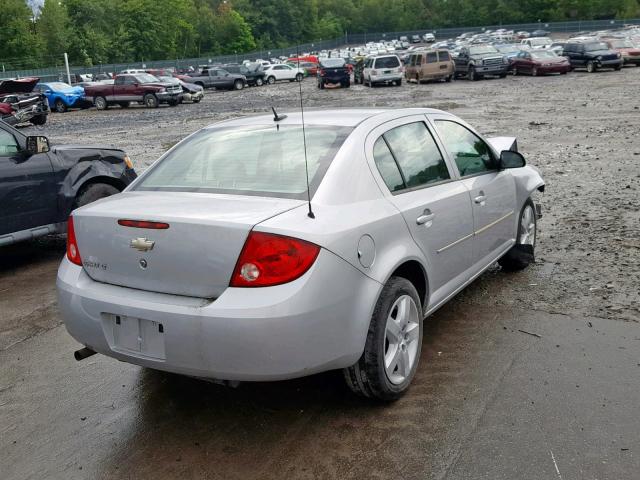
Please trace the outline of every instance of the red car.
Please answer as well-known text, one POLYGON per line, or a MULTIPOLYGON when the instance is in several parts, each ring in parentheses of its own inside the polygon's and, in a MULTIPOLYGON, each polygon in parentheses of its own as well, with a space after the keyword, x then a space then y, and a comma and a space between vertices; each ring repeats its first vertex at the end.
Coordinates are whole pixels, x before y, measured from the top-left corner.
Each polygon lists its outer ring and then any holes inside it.
POLYGON ((609 39, 605 40, 608 45, 610 49, 617 51, 622 56, 624 64, 625 65, 631 64, 636 66, 640 66, 640 48, 636 48, 630 40, 626 39, 609 39))
POLYGON ((530 50, 528 51, 522 51, 512 59, 511 64, 512 73, 515 75, 522 74, 530 74, 534 76, 552 73, 566 74, 571 69, 569 61, 567 58, 559 56, 553 52, 548 50, 530 50))

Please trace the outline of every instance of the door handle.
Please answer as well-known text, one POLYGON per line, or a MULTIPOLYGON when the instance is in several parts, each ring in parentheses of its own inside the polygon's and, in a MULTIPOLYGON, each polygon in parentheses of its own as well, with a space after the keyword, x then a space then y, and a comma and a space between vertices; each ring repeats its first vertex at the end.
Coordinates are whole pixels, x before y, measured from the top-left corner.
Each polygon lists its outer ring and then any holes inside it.
POLYGON ((425 212, 420 216, 416 219, 416 224, 419 225, 425 225, 426 227, 430 227, 432 223, 432 221, 435 217, 435 214, 431 213, 430 210, 425 210, 425 212))
POLYGON ((486 196, 483 194, 480 195, 475 197, 474 200, 475 203, 480 205, 484 206, 486 200, 486 196))

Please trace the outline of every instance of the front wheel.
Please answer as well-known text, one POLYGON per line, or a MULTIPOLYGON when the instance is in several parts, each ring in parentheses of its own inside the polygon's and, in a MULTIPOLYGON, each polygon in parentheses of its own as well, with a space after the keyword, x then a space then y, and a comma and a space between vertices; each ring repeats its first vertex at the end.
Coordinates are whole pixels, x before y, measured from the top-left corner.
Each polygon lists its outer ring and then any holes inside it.
POLYGON ((262 78, 260 77, 256 79, 255 84, 257 86, 262 86, 264 82, 262 78))
POLYGON ((97 96, 99 97, 95 97, 94 102, 95 107, 99 110, 105 110, 108 108, 108 104, 105 98, 101 96, 97 96))
POLYGON ((477 75, 474 67, 469 67, 468 72, 468 77, 470 81, 474 81, 478 80, 478 75, 477 75))
POLYGON ((614 67, 615 72, 616 71, 620 71, 622 69, 622 65, 618 65, 614 67))
POLYGON ((244 87, 244 82, 241 80, 236 80, 233 85, 234 89, 237 90, 242 90, 244 87))
POLYGON ((295 78, 295 81, 298 82, 302 82, 303 80, 303 74, 299 73, 298 73, 295 78))
POLYGON ((45 114, 39 114, 31 119, 30 122, 34 125, 40 126, 45 124, 47 120, 47 115, 45 114))
POLYGON ((413 284, 403 277, 392 277, 384 287, 375 307, 371 320, 363 354, 355 365, 344 369, 345 380, 348 386, 357 394, 383 401, 397 400, 407 391, 416 372, 421 352, 423 330, 422 311, 420 298, 413 284))
POLYGON ((537 232, 537 222, 535 208, 531 199, 527 199, 520 213, 516 243, 498 262, 505 271, 516 271, 524 269, 535 260, 535 248, 537 232))
POLYGON ((143 99, 144 105, 148 108, 156 108, 160 105, 159 104, 157 97, 153 94, 149 93, 145 95, 144 95, 143 99))
POLYGON ((398 86, 401 86, 402 84, 402 80, 400 79, 401 80, 398 80, 394 83, 398 86))
POLYGON ((593 73, 596 71, 596 67, 594 63, 595 62, 589 61, 587 64, 586 68, 588 73, 593 73))
POLYGON ((118 189, 111 185, 103 183, 93 183, 82 189, 76 198, 75 207, 81 207, 100 199, 119 193, 118 189))
POLYGON ((269 76, 267 79, 267 83, 270 85, 272 85, 274 84, 276 80, 274 76, 269 76))

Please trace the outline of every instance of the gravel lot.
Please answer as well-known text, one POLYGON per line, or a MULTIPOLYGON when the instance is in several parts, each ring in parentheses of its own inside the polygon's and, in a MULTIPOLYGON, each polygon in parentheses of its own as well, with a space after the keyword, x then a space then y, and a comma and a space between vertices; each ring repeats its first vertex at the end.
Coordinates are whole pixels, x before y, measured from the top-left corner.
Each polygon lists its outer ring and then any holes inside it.
MULTIPOLYGON (((302 83, 306 108, 419 106, 445 109, 467 120, 487 136, 514 135, 528 162, 541 169, 546 182, 535 265, 523 272, 508 275, 495 266, 429 320, 420 370, 408 395, 391 407, 363 404, 344 389, 338 374, 330 373, 296 381, 242 386, 236 390, 149 371, 100 356, 76 364, 71 355, 76 346, 61 326, 55 299, 55 270, 64 251, 64 240, 52 238, 0 249, 0 470, 2 479, 49 478, 203 478, 506 478, 633 478, 640 469, 640 381, 640 280, 640 144, 637 136, 640 125, 640 67, 620 71, 545 77, 521 77, 393 87, 318 90, 313 79, 302 83), (539 339, 519 330, 540 334, 539 339)), ((299 107, 298 84, 285 83, 235 92, 208 92, 202 103, 150 110, 140 107, 52 114, 46 127, 26 129, 48 135, 54 143, 106 144, 125 148, 141 171, 178 140, 204 126, 229 117, 265 113, 274 105, 281 114, 299 107)))

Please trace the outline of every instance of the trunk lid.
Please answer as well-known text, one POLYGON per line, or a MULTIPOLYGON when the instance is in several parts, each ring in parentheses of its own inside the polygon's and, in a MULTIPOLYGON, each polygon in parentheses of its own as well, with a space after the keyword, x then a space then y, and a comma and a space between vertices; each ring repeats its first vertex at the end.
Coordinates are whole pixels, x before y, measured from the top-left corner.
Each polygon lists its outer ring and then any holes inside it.
POLYGON ((300 200, 229 195, 177 192, 126 192, 89 205, 73 212, 76 238, 85 270, 92 279, 101 282, 149 291, 204 298, 217 298, 228 287, 235 265, 248 234, 254 225, 304 203, 300 200), (162 230, 126 227, 118 224, 118 219, 143 220, 168 223, 170 228, 162 230), (153 247, 146 251, 131 247, 131 241, 143 239, 135 243, 153 247))

